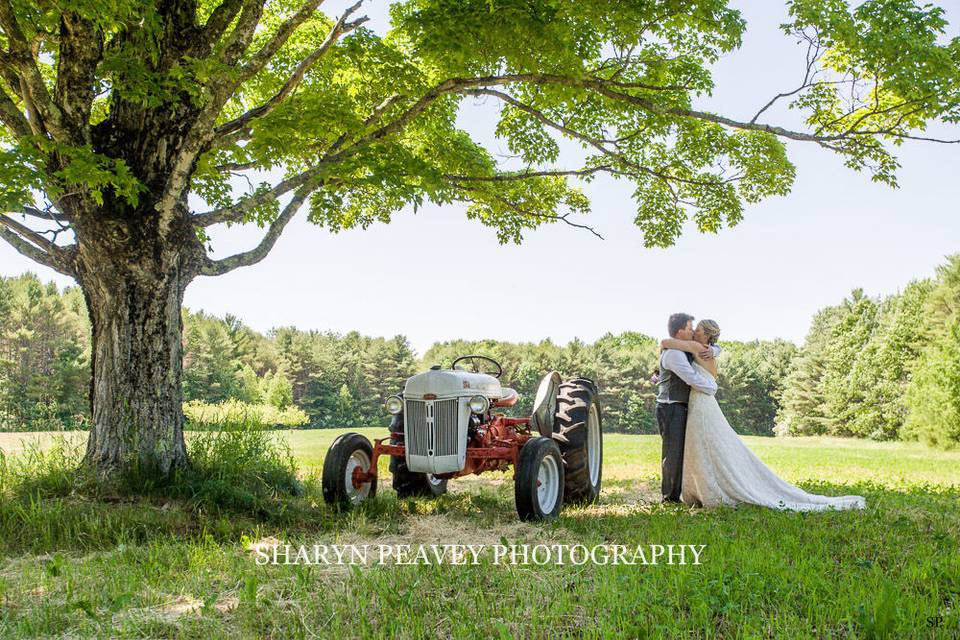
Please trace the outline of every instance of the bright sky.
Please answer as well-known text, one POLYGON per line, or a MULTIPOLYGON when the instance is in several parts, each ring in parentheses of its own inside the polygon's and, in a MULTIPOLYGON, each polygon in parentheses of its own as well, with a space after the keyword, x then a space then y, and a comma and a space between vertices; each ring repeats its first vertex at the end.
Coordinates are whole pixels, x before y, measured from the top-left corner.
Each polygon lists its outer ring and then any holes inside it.
MULTIPOLYGON (((635 214, 629 183, 602 178, 585 187, 595 206, 586 221, 606 239, 558 223, 529 233, 523 246, 498 245, 494 231, 466 219, 460 206, 430 207, 397 215, 391 224, 333 234, 308 224, 303 209, 263 263, 216 278, 199 278, 187 289, 185 305, 220 315, 231 312, 258 331, 284 326, 385 336, 406 335, 421 355, 433 342, 458 338, 566 342, 575 337, 591 342, 607 332, 637 331, 663 336, 668 315, 679 310, 717 320, 726 339, 787 339, 802 343, 814 312, 839 301, 857 286, 874 296, 895 293, 913 279, 930 276, 947 255, 960 251, 960 146, 914 143, 900 147, 899 190, 870 182, 869 176, 848 171, 831 153, 813 145, 790 143, 788 152, 798 171, 792 194, 748 207, 743 221, 736 228, 702 236, 691 226, 672 249, 644 249, 642 234, 631 222, 635 214)), ((794 88, 802 78, 804 49, 777 29, 787 16, 783 3, 737 1, 749 25, 743 47, 715 67, 715 94, 697 106, 746 120, 773 95, 794 88)), ((466 109, 461 121, 496 151, 507 151, 490 133, 497 114, 493 101, 466 109)), ((32 270, 65 286, 73 281, 27 260, 0 241, 0 274, 9 276, 32 270)), ((215 232, 217 258, 254 246, 263 232, 255 227, 215 232)), ((951 22, 949 37, 960 33, 960 0, 940 0, 951 22)), ((793 125, 797 116, 784 109, 769 111, 766 122, 793 125)), ((372 29, 383 30, 386 12, 380 5, 369 8, 372 29)), ((331 0, 323 6, 338 16, 347 2, 331 0)), ((577 166, 578 148, 569 146, 567 167, 577 166)), ((930 131, 958 139, 960 128, 930 131)))

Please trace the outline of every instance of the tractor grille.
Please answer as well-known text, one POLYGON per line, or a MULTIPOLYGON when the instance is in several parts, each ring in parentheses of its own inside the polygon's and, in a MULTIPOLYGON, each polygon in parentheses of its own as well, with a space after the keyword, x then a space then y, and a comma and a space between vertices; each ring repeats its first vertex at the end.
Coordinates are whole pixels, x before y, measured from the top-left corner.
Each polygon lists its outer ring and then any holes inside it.
POLYGON ((456 455, 458 451, 458 401, 453 399, 434 402, 434 415, 436 439, 435 448, 435 454, 439 456, 456 455))
POLYGON ((412 455, 427 455, 428 445, 428 431, 426 419, 426 405, 425 401, 407 400, 404 419, 405 441, 408 452, 412 455))
POLYGON ((429 402, 417 400, 407 400, 404 419, 406 445, 410 454, 424 456, 430 455, 437 456, 456 455, 458 451, 459 420, 458 411, 458 399, 452 399, 429 402))

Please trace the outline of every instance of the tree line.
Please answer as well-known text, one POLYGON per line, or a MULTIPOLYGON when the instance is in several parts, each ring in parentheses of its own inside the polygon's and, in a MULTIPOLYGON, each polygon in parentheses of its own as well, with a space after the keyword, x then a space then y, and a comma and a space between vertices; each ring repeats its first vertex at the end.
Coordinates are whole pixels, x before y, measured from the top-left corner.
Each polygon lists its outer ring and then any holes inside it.
MULTIPOLYGON (((504 367, 503 382, 522 394, 513 414, 528 414, 540 378, 550 370, 593 378, 600 388, 606 429, 629 433, 655 433, 655 389, 650 379, 659 355, 658 339, 639 333, 608 334, 590 344, 576 339, 563 346, 550 342, 457 341, 436 343, 419 359, 405 337, 381 338, 282 327, 261 335, 230 314, 222 318, 185 309, 183 393, 189 422, 196 424, 247 411, 277 425, 316 428, 387 424, 382 401, 402 389, 405 378, 434 364, 448 366, 459 354, 478 353, 496 358, 504 367)), ((960 255, 940 267, 935 277, 913 282, 897 294, 875 299, 857 290, 839 304, 817 312, 801 348, 786 341, 724 341, 717 398, 730 422, 739 433, 763 435, 837 435, 885 440, 918 438, 944 447, 960 442, 960 255)), ((50 430, 87 427, 90 343, 84 299, 76 287, 61 291, 29 274, 14 278, 0 278, 0 428, 7 430, 50 430)))
POLYGON ((838 305, 820 310, 814 317, 806 340, 790 367, 784 383, 776 433, 794 435, 820 434, 862 437, 879 440, 920 439, 936 445, 948 446, 960 442, 960 255, 954 255, 938 268, 936 277, 912 282, 898 294, 878 299, 866 296, 858 289, 838 305))

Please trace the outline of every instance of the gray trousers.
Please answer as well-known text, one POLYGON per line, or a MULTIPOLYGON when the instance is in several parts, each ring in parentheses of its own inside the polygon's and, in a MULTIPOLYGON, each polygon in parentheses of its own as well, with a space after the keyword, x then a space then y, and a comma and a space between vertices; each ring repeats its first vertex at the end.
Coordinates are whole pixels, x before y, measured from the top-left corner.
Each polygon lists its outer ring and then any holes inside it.
POLYGON ((683 457, 687 416, 688 408, 686 404, 672 403, 658 403, 656 413, 659 431, 662 438, 662 460, 661 464, 662 478, 661 492, 664 501, 680 502, 682 482, 683 457))

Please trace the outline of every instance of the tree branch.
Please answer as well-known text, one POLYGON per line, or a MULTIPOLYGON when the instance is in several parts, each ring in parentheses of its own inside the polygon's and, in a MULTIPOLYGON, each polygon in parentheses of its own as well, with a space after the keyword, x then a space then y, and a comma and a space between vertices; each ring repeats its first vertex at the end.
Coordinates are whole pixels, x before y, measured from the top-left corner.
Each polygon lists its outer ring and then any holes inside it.
POLYGON ((819 135, 796 131, 777 126, 752 122, 745 122, 719 115, 691 109, 658 105, 643 97, 617 90, 628 86, 622 83, 608 81, 598 78, 574 78, 549 74, 514 74, 501 76, 491 76, 483 78, 457 79, 445 81, 454 84, 446 92, 455 92, 465 88, 488 86, 521 82, 578 87, 591 90, 612 99, 635 105, 651 113, 681 117, 687 117, 720 124, 731 128, 767 132, 782 138, 819 143, 835 141, 857 135, 868 135, 872 132, 857 132, 850 130, 842 133, 830 135, 819 135))
POLYGON ((861 132, 865 135, 875 134, 882 135, 888 135, 895 137, 912 140, 937 143, 942 144, 960 144, 960 139, 943 139, 911 135, 887 130, 879 130, 874 132, 861 132))
POLYGON ((203 227, 226 222, 237 222, 242 220, 243 216, 258 207, 277 199, 287 193, 304 186, 312 179, 326 168, 324 163, 318 162, 310 169, 282 181, 269 190, 246 198, 232 206, 194 215, 191 222, 196 226, 203 227))
POLYGON ((25 206, 21 212, 23 214, 48 221, 53 221, 60 225, 64 223, 68 223, 72 220, 68 215, 61 213, 56 213, 48 209, 44 210, 30 206, 25 206))
POLYGON ((258 167, 262 163, 255 161, 243 163, 237 162, 227 162, 216 166, 215 169, 220 172, 233 172, 246 171, 258 167))
POLYGON ((264 0, 244 0, 240 16, 235 27, 228 38, 227 43, 222 53, 222 60, 229 65, 234 65, 246 50, 253 38, 265 4, 264 0))
POLYGON ((755 123, 758 118, 774 104, 780 99, 794 95, 806 88, 812 86, 810 83, 816 72, 814 68, 820 57, 821 50, 819 40, 815 39, 808 39, 808 45, 806 55, 806 65, 804 78, 799 87, 789 92, 781 93, 775 96, 754 114, 749 123, 755 123))
POLYGON ((22 112, 4 90, 0 87, 0 121, 10 129, 19 139, 23 139, 33 135, 33 131, 29 122, 22 112))
POLYGON ((103 32, 91 21, 70 13, 64 13, 61 18, 60 50, 55 85, 54 102, 62 112, 65 128, 70 129, 72 140, 86 144, 91 143, 90 116, 95 95, 95 70, 102 57, 104 42, 103 32))
MULTIPOLYGON (((346 144, 346 135, 340 137, 310 169, 286 179, 268 191, 249 197, 232 206, 194 215, 193 223, 201 227, 224 222, 240 221, 246 213, 299 187, 315 176, 326 170, 326 166, 347 158, 369 144, 402 130, 435 101, 446 95, 457 94, 491 95, 500 98, 538 118, 548 126, 587 143, 624 166, 656 177, 669 185, 671 181, 706 186, 717 186, 740 178, 735 177, 717 182, 688 179, 634 163, 617 151, 608 148, 601 141, 551 120, 538 110, 517 100, 508 94, 485 87, 518 83, 570 86, 592 91, 611 99, 633 104, 651 113, 698 119, 741 130, 759 131, 794 140, 812 142, 836 150, 830 143, 871 132, 848 132, 831 135, 818 135, 795 131, 772 125, 740 121, 720 115, 679 107, 658 105, 643 97, 620 91, 621 88, 629 88, 629 84, 595 78, 577 78, 547 74, 509 74, 470 78, 449 78, 439 83, 425 93, 391 121, 346 144)), ((377 120, 386 109, 400 101, 404 97, 390 96, 367 118, 368 122, 377 120)), ((611 166, 610 173, 630 174, 611 166)), ((885 130, 886 135, 906 135, 885 130)))
POLYGON ((612 165, 600 165, 577 170, 552 170, 526 171, 514 173, 500 173, 488 176, 474 176, 451 174, 447 174, 443 177, 452 182, 460 183, 481 182, 507 182, 546 177, 583 177, 599 172, 613 169, 612 165))
MULTIPOLYGON (((208 18, 203 27, 201 37, 204 53, 211 51, 234 19, 240 11, 244 3, 243 0, 223 0, 214 10, 208 18)), ((202 54, 198 57, 207 57, 202 54)))
MULTIPOLYGON (((401 130, 435 101, 443 96, 455 93, 464 93, 471 87, 531 81, 546 78, 552 81, 559 79, 565 82, 576 83, 574 79, 557 76, 527 75, 510 75, 473 78, 453 78, 443 81, 427 92, 393 120, 356 140, 345 149, 340 149, 347 138, 341 136, 311 168, 280 183, 268 191, 249 197, 234 205, 193 216, 192 223, 202 227, 225 222, 235 222, 241 220, 246 213, 297 188, 316 175, 326 170, 326 165, 332 164, 352 155, 365 146, 401 130)), ((385 110, 387 104, 399 101, 392 95, 377 110, 385 110)), ((633 165, 637 169, 657 175, 654 170, 633 165)))
POLYGON ((243 127, 231 133, 218 138, 214 138, 209 144, 207 150, 221 148, 225 148, 230 146, 250 139, 252 135, 252 129, 249 127, 243 127))
POLYGON ((377 122, 388 109, 404 97, 400 94, 393 94, 381 102, 364 121, 364 126, 369 126, 377 122))
MULTIPOLYGON (((713 122, 734 128, 761 131, 796 140, 817 142, 835 140, 839 136, 818 136, 769 125, 737 121, 726 117, 690 109, 658 105, 645 98, 616 90, 620 88, 629 88, 629 84, 595 78, 577 78, 547 74, 508 74, 504 75, 468 78, 450 78, 434 86, 394 120, 352 142, 350 147, 363 146, 400 130, 442 96, 453 94, 467 94, 471 89, 516 83, 525 83, 577 87, 593 91, 612 99, 633 104, 653 113, 681 117, 688 117, 713 122)), ((341 139, 329 151, 336 151, 345 140, 341 139)), ((339 159, 340 153, 330 158, 339 159)))
POLYGON ((645 173, 668 183, 671 181, 702 186, 719 186, 722 182, 705 181, 688 179, 635 163, 620 152, 609 148, 600 140, 568 127, 549 118, 541 111, 520 101, 508 94, 500 91, 488 89, 471 89, 464 92, 470 95, 486 95, 495 97, 532 116, 544 124, 570 137, 580 140, 593 147, 609 158, 628 168, 640 173, 645 173))
POLYGON ((308 70, 321 58, 325 55, 332 45, 342 36, 368 20, 366 16, 350 23, 345 22, 347 18, 358 9, 361 3, 359 2, 347 9, 334 26, 320 47, 300 62, 292 75, 283 85, 280 90, 265 103, 218 127, 215 131, 215 139, 225 136, 247 127, 251 120, 265 116, 271 112, 299 86, 308 70))
POLYGON ((49 267, 65 275, 75 276, 74 257, 76 246, 72 245, 61 247, 13 219, 7 214, 1 214, 0 219, 0 235, 20 253, 38 263, 49 267))
MULTIPOLYGON (((494 199, 522 215, 554 221, 560 221, 572 227, 587 230, 599 239, 604 240, 603 236, 590 226, 572 222, 568 219, 569 213, 561 215, 556 215, 546 214, 530 211, 501 196, 494 196, 494 199)), ((479 204, 484 203, 468 198, 467 201, 479 204)))
POLYGON ((224 274, 240 267, 253 265, 264 259, 272 249, 283 230, 298 211, 311 192, 315 189, 315 185, 308 185, 297 190, 292 199, 284 208, 278 217, 271 224, 266 234, 259 245, 254 249, 219 260, 211 260, 208 256, 200 271, 200 275, 215 276, 224 274))
POLYGON ((10 90, 14 93, 15 97, 22 100, 23 96, 20 90, 20 79, 17 73, 13 62, 6 52, 0 49, 0 74, 10 90))
POLYGON ((10 0, 0 0, 0 23, 8 39, 9 53, 7 57, 19 77, 24 101, 33 107, 40 120, 39 127, 60 140, 70 140, 69 132, 62 125, 62 113, 52 99, 34 58, 33 44, 27 40, 17 21, 10 0))
MULTIPOLYGON (((162 235, 168 233, 176 215, 175 210, 189 184, 192 167, 198 155, 208 146, 214 135, 213 126, 224 105, 237 88, 246 78, 235 78, 233 74, 224 74, 215 79, 206 87, 210 93, 206 104, 195 119, 176 154, 167 182, 155 207, 160 215, 162 235)), ((245 0, 240 17, 230 36, 223 53, 223 61, 232 66, 246 49, 254 36, 263 8, 263 0, 245 0)))
MULTIPOLYGON (((308 0, 286 21, 282 24, 266 44, 251 57, 236 76, 224 76, 215 81, 210 88, 213 96, 194 122, 179 151, 168 181, 156 207, 161 216, 161 229, 164 234, 168 232, 175 216, 174 211, 188 185, 191 168, 195 159, 215 138, 213 125, 223 106, 240 85, 261 70, 284 44, 298 27, 310 18, 323 0, 308 0)), ((243 44, 244 37, 252 36, 252 31, 237 38, 231 37, 232 43, 227 46, 229 59, 235 54, 239 56, 249 43, 243 44)), ((249 10, 255 13, 257 8, 246 4, 234 35, 239 31, 249 10)), ((254 30, 257 21, 251 19, 254 30)), ((237 129, 244 129, 246 125, 240 125, 237 129)))
MULTIPOLYGON (((243 65, 241 74, 244 80, 256 74, 271 60, 280 48, 284 45, 295 30, 312 16, 323 0, 307 0, 296 12, 281 25, 271 39, 253 55, 249 61, 243 65)), ((359 2, 348 10, 351 14, 359 6, 359 2)))

